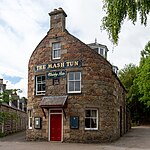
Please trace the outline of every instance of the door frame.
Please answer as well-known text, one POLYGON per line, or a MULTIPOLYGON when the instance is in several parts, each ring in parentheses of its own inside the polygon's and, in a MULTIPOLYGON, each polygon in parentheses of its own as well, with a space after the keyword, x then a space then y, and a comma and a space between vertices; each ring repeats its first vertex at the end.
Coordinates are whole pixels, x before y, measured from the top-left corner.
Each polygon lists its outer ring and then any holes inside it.
POLYGON ((50 141, 50 124, 51 126, 50 121, 51 117, 50 119, 51 115, 52 114, 61 114, 62 116, 62 120, 61 133, 61 141, 57 141, 59 142, 63 142, 63 110, 62 109, 58 108, 59 109, 54 108, 56 109, 49 109, 48 114, 49 114, 48 119, 49 117, 48 122, 48 141, 50 141), (51 110, 56 110, 60 111, 61 110, 61 112, 51 112, 51 110))

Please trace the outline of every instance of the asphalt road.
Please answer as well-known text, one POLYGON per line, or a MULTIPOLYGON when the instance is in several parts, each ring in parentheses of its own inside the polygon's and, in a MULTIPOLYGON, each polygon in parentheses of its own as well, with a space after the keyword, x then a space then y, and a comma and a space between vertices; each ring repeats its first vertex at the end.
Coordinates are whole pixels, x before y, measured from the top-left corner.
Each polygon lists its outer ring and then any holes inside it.
POLYGON ((140 126, 132 128, 127 134, 126 134, 118 140, 114 142, 105 144, 91 144, 71 143, 59 143, 41 142, 29 142, 25 141, 25 133, 23 132, 11 135, 0 139, 0 150, 150 150, 150 126, 140 126))

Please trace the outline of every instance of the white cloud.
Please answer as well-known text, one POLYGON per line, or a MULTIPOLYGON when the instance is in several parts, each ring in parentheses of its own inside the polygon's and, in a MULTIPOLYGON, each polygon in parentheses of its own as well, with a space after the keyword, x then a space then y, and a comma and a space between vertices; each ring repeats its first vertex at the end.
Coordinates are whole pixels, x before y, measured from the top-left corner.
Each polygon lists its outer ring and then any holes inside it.
POLYGON ((20 97, 22 97, 26 95, 27 95, 27 84, 28 80, 25 78, 23 79, 21 79, 19 83, 18 81, 18 83, 14 85, 14 89, 19 89, 22 91, 19 93, 20 97))
POLYGON ((28 62, 31 55, 33 51, 38 44, 46 34, 49 29, 50 19, 48 13, 55 8, 62 7, 65 11, 69 17, 66 18, 67 30, 82 41, 86 43, 94 42, 95 37, 99 43, 107 45, 109 49, 108 60, 115 65, 116 65, 121 69, 126 64, 130 63, 134 63, 138 64, 140 56, 140 52, 148 41, 149 39, 150 31, 147 27, 143 27, 138 23, 135 27, 130 23, 126 21, 123 26, 120 35, 119 45, 112 50, 112 45, 108 38, 106 31, 101 32, 100 30, 101 20, 104 14, 102 10, 102 1, 96 0, 44 0, 38 0, 34 1, 28 0, 1 0, 0 3, 0 67, 0 78, 4 74, 11 76, 18 76, 24 78, 20 82, 16 84, 12 84, 11 81, 7 81, 8 87, 15 88, 23 89, 24 93, 22 95, 26 96, 27 88, 27 76, 28 62))

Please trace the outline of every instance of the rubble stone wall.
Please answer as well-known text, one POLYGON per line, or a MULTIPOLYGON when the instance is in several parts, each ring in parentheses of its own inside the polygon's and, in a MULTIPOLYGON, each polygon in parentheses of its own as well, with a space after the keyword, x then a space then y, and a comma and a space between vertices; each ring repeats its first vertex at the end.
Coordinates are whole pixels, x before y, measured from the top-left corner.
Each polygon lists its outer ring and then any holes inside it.
POLYGON ((6 134, 6 135, 9 134, 24 130, 26 130, 26 129, 27 113, 23 111, 17 109, 9 106, 5 104, 0 104, 0 111, 3 112, 5 113, 3 114, 9 115, 6 119, 6 120, 1 122, 0 125, 0 132, 6 134))

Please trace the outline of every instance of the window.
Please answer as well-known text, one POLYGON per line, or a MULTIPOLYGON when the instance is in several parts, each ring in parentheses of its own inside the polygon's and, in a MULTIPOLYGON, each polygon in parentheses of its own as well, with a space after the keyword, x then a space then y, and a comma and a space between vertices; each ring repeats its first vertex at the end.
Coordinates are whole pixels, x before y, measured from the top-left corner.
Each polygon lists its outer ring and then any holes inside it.
POLYGON ((98 130, 98 110, 96 109, 87 109, 89 110, 85 110, 85 129, 88 130, 98 130))
POLYGON ((28 110, 29 120, 28 121, 28 125, 29 129, 32 129, 32 111, 30 110, 28 110))
POLYGON ((59 43, 53 43, 52 46, 52 58, 55 59, 60 59, 61 57, 61 44, 59 43))
POLYGON ((102 48, 100 48, 100 53, 103 57, 104 56, 103 51, 105 50, 102 48))
POLYGON ((99 53, 99 48, 95 48, 94 50, 98 53, 99 53))
POLYGON ((81 72, 69 72, 68 75, 68 93, 80 93, 81 91, 81 72))
POLYGON ((105 48, 99 48, 101 47, 93 49, 99 54, 105 58, 107 57, 107 50, 106 52, 105 48))
POLYGON ((44 95, 45 93, 45 75, 40 75, 42 76, 36 76, 36 95, 44 95))

